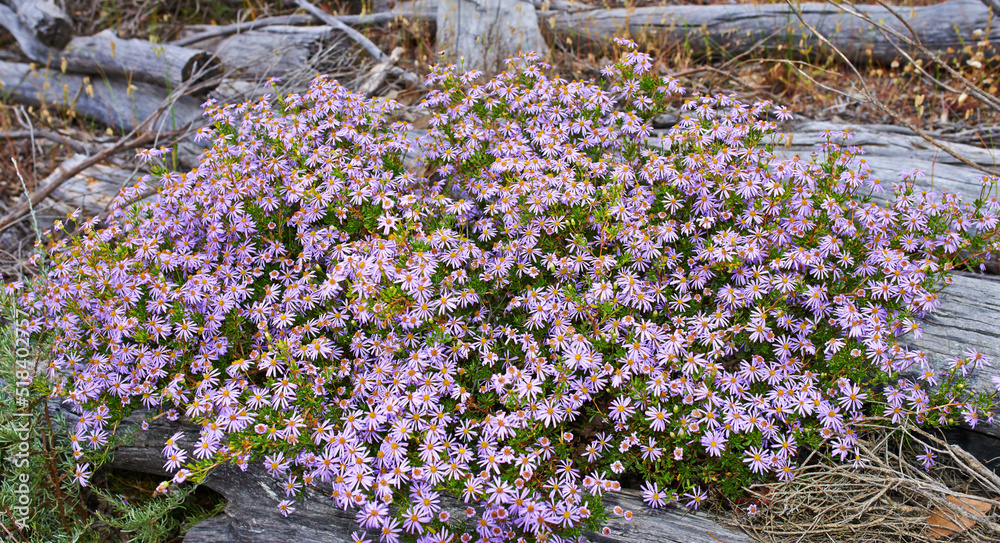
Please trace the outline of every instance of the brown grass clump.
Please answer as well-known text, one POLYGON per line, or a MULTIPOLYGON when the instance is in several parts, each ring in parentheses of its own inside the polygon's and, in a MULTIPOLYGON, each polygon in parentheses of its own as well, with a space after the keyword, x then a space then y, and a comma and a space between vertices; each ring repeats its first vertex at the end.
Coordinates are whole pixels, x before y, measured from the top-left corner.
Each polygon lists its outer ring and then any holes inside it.
POLYGON ((858 468, 821 453, 812 453, 795 478, 787 482, 752 486, 751 493, 760 504, 758 513, 750 517, 742 508, 730 520, 760 541, 776 543, 806 542, 888 542, 936 543, 943 540, 981 543, 1000 540, 1000 525, 994 507, 1000 506, 1000 477, 958 446, 949 444, 931 433, 911 425, 891 426, 882 421, 866 426, 858 442, 860 457, 866 460, 864 467, 858 468), (929 448, 936 456, 936 464, 928 472, 916 456, 929 448))

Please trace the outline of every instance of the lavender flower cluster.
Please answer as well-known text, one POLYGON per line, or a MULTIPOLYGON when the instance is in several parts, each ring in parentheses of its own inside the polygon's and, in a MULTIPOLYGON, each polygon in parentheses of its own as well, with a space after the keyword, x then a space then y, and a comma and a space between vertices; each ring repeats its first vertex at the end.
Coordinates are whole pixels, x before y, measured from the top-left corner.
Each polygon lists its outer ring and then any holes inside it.
MULTIPOLYGON (((609 86, 549 78, 532 54, 510 60, 509 70, 483 85, 452 67, 434 67, 425 104, 434 111, 430 129, 414 144, 407 140, 410 124, 388 120, 395 104, 368 100, 321 76, 305 92, 236 105, 205 104, 215 127, 200 134, 213 143, 195 171, 158 173, 159 198, 148 204, 125 206, 146 184, 125 191, 103 225, 92 221, 47 250, 44 279, 19 295, 30 316, 27 332, 52 339, 54 391, 82 413, 72 441, 79 460, 105 445, 116 422, 139 406, 202 425, 192 451, 174 435, 162 452, 176 482, 200 478, 218 462, 261 462, 287 489, 279 510, 290 514, 303 487, 317 487, 357 514, 359 539, 445 541, 569 540, 623 510, 603 511, 601 495, 620 490, 619 475, 640 474, 646 503, 655 508, 677 500, 695 509, 709 497, 706 484, 794 476, 801 446, 831 446, 845 461, 864 464, 855 445, 857 422, 871 416, 950 422, 960 412, 970 423, 988 414, 986 398, 964 395, 952 383, 988 362, 975 351, 959 359, 947 377, 932 371, 923 355, 896 341, 939 304, 935 291, 960 249, 978 256, 995 248, 999 206, 996 197, 965 204, 952 194, 913 190, 916 172, 906 172, 887 205, 863 195, 882 188, 845 134, 831 132, 812 160, 777 160, 770 146, 785 109, 719 95, 689 95, 671 78, 650 75, 651 59, 625 40, 622 58, 602 72, 609 86), (653 138, 651 119, 676 102, 684 116, 674 128, 653 138), (466 503, 468 519, 455 519, 441 505, 448 495, 466 503), (421 153, 428 175, 414 175, 403 164, 413 151, 421 153)), ((86 485, 88 465, 80 464, 76 479, 86 485)))

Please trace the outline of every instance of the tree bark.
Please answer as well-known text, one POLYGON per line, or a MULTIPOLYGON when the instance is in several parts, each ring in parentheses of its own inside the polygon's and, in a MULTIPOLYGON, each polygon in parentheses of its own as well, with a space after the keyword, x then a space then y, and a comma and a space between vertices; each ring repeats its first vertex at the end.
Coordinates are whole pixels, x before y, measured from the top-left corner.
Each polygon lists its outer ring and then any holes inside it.
POLYGON ((520 51, 527 52, 534 51, 545 57, 549 49, 541 35, 534 5, 530 2, 518 0, 438 0, 437 23, 437 47, 446 51, 446 61, 456 63, 465 71, 476 69, 484 72, 487 76, 505 70, 504 60, 520 51))
MULTIPOLYGON (((609 9, 569 12, 552 12, 540 14, 544 21, 553 16, 554 29, 561 34, 588 41, 605 42, 616 36, 626 36, 638 40, 660 40, 670 45, 682 45, 695 56, 710 54, 730 57, 746 52, 755 46, 769 52, 799 58, 833 54, 816 35, 803 25, 799 17, 826 37, 853 62, 887 64, 900 57, 892 41, 867 23, 827 3, 805 3, 792 6, 785 3, 761 4, 741 4, 735 5, 688 5, 609 9)), ((946 55, 962 50, 964 46, 988 38, 995 42, 1000 38, 1000 26, 991 23, 990 10, 979 0, 951 0, 937 4, 907 8, 894 8, 930 51, 946 55), (974 30, 988 31, 988 36, 973 37, 974 30)), ((909 29, 885 8, 875 4, 855 4, 854 8, 906 35, 910 35, 909 29)))

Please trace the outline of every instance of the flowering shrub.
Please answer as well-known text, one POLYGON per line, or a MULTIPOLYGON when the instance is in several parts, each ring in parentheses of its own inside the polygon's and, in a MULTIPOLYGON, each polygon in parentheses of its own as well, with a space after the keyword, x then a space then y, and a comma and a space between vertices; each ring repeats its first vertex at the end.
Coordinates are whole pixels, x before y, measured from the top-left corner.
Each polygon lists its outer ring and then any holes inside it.
MULTIPOLYGON (((905 172, 888 204, 876 204, 863 194, 881 190, 856 149, 832 132, 812 160, 777 160, 770 147, 776 127, 766 115, 789 116, 766 101, 747 105, 730 96, 693 95, 682 102, 683 120, 653 142, 650 120, 685 92, 672 78, 651 76, 649 56, 630 50, 603 72, 611 87, 548 78, 530 54, 512 60, 509 71, 479 87, 475 75, 437 66, 429 78, 432 127, 416 143, 432 175, 421 178, 404 169, 410 125, 386 120, 394 105, 371 102, 320 76, 306 94, 206 108, 216 127, 201 134, 213 142, 196 171, 159 174, 160 196, 150 204, 117 207, 102 228, 89 221, 80 234, 49 249, 46 280, 19 298, 32 315, 29 333, 54 336, 52 376, 63 380, 55 391, 83 412, 74 441, 79 458, 104 445, 115 422, 140 405, 173 418, 183 415, 203 426, 193 451, 168 441, 163 452, 177 482, 201 477, 218 462, 262 462, 288 489, 279 509, 287 515, 306 484, 323 488, 342 506, 356 508, 360 528, 390 543, 410 534, 419 541, 569 538, 607 518, 599 500, 626 471, 642 476, 644 500, 654 508, 675 500, 697 509, 714 481, 730 496, 753 479, 794 477, 799 447, 831 446, 841 459, 863 464, 855 449, 853 424, 869 415, 949 422, 961 411, 970 423, 986 415, 987 398, 962 395, 960 377, 987 361, 969 352, 941 382, 922 355, 896 342, 939 303, 934 291, 961 249, 980 256, 996 244, 997 199, 963 203, 954 195, 913 190, 916 172, 905 172), (468 529, 441 508, 445 493, 468 503, 468 529)), ((123 192, 121 203, 145 188, 123 192)))

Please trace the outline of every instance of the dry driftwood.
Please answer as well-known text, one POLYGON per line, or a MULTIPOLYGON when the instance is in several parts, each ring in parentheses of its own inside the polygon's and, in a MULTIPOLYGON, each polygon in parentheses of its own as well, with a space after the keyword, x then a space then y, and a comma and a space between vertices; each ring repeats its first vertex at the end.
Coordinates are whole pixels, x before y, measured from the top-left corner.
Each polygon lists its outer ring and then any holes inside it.
POLYGON ((45 0, 3 0, 16 15, 21 25, 33 35, 35 39, 46 47, 60 49, 66 45, 73 36, 73 28, 72 21, 63 10, 53 3, 45 0))
MULTIPOLYGON (((887 64, 899 56, 895 47, 879 30, 827 3, 775 4, 741 3, 737 5, 687 5, 608 9, 571 12, 553 12, 542 15, 546 19, 553 17, 552 24, 557 32, 581 39, 607 41, 616 36, 647 37, 673 44, 684 44, 696 55, 710 52, 734 57, 755 47, 792 56, 808 51, 831 51, 800 22, 799 16, 824 35, 855 63, 873 62, 887 64)), ((1000 36, 1000 28, 991 22, 990 10, 979 0, 950 0, 939 4, 896 9, 922 42, 933 52, 943 55, 950 48, 959 52, 967 44, 977 42, 987 37, 973 37, 972 31, 981 30, 995 42, 1000 36)), ((873 4, 857 4, 855 9, 908 36, 910 31, 884 7, 873 4)))
POLYGON ((172 89, 187 83, 206 81, 221 73, 220 63, 204 51, 167 44, 156 44, 146 40, 120 38, 109 28, 92 36, 73 38, 59 55, 66 60, 67 70, 73 72, 130 77, 134 81, 141 81, 157 84, 172 89))
POLYGON ((535 6, 530 2, 519 0, 438 0, 437 23, 437 49, 446 51, 446 60, 457 64, 465 70, 479 70, 491 75, 504 70, 503 60, 520 52, 534 51, 544 56, 548 49, 545 41, 541 36, 535 6))

